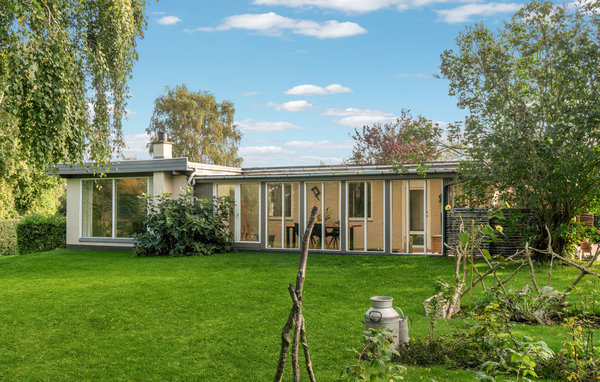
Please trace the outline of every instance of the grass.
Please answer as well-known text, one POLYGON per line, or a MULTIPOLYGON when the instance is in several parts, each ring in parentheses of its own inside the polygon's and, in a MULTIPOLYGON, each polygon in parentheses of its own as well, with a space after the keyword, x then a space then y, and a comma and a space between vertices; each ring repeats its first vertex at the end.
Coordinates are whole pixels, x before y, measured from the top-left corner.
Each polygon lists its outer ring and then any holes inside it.
MULTIPOLYGON (((267 381, 273 378, 280 345, 280 333, 291 307, 286 285, 295 280, 299 255, 275 253, 234 253, 203 257, 175 258, 135 258, 129 253, 59 250, 23 256, 0 257, 0 380, 13 381, 71 380, 218 381, 267 381)), ((429 325, 421 302, 434 293, 432 283, 436 278, 449 276, 452 271, 453 259, 412 257, 311 255, 308 262, 304 310, 315 372, 319 381, 331 381, 337 378, 342 366, 354 362, 353 356, 346 349, 360 346, 363 313, 368 309, 371 295, 389 295, 414 321, 411 337, 427 335, 429 325)), ((474 379, 472 372, 412 367, 405 380, 432 380, 461 381, 474 379)), ((547 341, 552 348, 559 349, 561 328, 525 326, 516 329, 547 341)), ((570 269, 556 270, 553 284, 562 288, 578 273, 570 269)), ((437 334, 450 331, 460 320, 439 322, 437 334)), ((519 282, 526 282, 525 272, 519 282)))

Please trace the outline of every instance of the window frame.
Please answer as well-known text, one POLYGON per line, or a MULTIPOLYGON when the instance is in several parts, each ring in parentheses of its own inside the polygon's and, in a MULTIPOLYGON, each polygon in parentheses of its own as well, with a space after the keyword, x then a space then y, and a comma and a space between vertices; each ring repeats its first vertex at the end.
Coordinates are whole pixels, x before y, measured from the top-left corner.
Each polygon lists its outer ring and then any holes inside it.
POLYGON ((217 190, 219 185, 228 185, 234 187, 234 226, 232 231, 234 234, 234 243, 250 243, 255 244, 261 242, 262 232, 262 211, 261 188, 261 182, 248 182, 240 183, 222 182, 220 183, 213 183, 213 194, 216 198, 218 194, 217 190), (237 200, 241 200, 241 189, 242 185, 254 185, 258 187, 257 195, 258 197, 258 226, 257 241, 248 241, 240 240, 241 236, 241 201, 239 204, 237 200))
MULTIPOLYGON (((362 191, 360 192, 364 192, 366 183, 366 197, 367 201, 365 202, 363 199, 363 211, 365 204, 367 210, 366 214, 366 218, 372 220, 372 181, 347 181, 347 199, 348 197, 347 208, 348 212, 347 212, 349 220, 360 220, 365 219, 365 216, 351 216, 350 211, 350 184, 360 184, 362 191)), ((354 213, 354 206, 353 208, 352 208, 354 213)))
MULTIPOLYGON (((79 183, 79 239, 113 240, 133 239, 133 237, 117 237, 117 208, 116 204, 117 198, 117 190, 116 181, 120 179, 146 179, 146 193, 151 193, 152 185, 151 186, 152 176, 124 176, 122 177, 90 178, 80 178, 79 183), (95 236, 83 236, 83 192, 84 186, 83 188, 84 181, 97 181, 100 180, 112 180, 111 211, 111 237, 95 236)), ((146 206, 146 214, 148 211, 148 206, 146 206)))

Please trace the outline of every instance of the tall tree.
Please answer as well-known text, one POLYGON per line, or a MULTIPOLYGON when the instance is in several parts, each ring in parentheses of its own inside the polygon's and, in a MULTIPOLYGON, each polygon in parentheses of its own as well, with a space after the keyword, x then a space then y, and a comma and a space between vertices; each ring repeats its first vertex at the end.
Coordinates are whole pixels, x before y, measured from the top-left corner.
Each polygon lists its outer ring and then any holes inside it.
POLYGON ((20 150, 12 155, 21 155, 33 166, 41 167, 60 161, 81 162, 85 157, 97 163, 105 162, 123 146, 121 120, 124 114, 128 89, 127 82, 137 55, 135 48, 138 40, 142 37, 146 24, 144 13, 145 0, 0 0, 0 112, 11 118, 0 120, 1 129, 13 131, 20 150))
MULTIPOLYGON (((466 189, 473 200, 484 200, 492 189, 499 192, 501 197, 515 206, 531 209, 538 218, 542 234, 546 224, 555 234, 575 216, 590 205, 600 190, 600 20, 598 13, 599 2, 589 2, 576 7, 556 6, 550 2, 534 2, 527 4, 497 31, 493 32, 480 23, 468 27, 456 38, 457 50, 446 50, 441 56, 441 72, 443 77, 449 80, 449 94, 458 98, 458 106, 469 111, 462 130, 458 128, 453 131, 453 136, 467 146, 468 159, 461 164, 461 174, 467 182, 466 189)), ((555 235, 554 248, 563 251, 564 240, 555 235)))
POLYGON ((211 164, 241 166, 242 158, 238 157, 238 148, 241 138, 241 133, 234 123, 234 115, 235 109, 233 103, 229 101, 217 102, 212 94, 204 91, 190 92, 184 84, 173 88, 167 88, 166 93, 156 98, 153 115, 149 126, 146 131, 154 140, 157 132, 163 131, 167 132, 169 139, 174 142, 173 155, 179 157, 186 157, 192 161, 211 164))
POLYGON ((438 158, 441 153, 439 145, 442 131, 438 124, 431 121, 422 116, 413 117, 409 110, 403 109, 399 117, 394 122, 376 123, 370 126, 364 126, 360 129, 356 128, 352 136, 354 143, 353 152, 348 162, 359 164, 395 164, 399 166, 403 164, 413 163, 423 165, 438 158))

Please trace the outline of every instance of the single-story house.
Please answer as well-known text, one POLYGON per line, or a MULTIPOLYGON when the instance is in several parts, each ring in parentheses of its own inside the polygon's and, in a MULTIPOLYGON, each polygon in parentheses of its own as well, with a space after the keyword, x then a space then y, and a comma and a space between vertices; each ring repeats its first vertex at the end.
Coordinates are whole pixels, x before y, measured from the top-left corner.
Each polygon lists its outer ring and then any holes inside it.
POLYGON ((279 251, 296 250, 299 246, 299 235, 303 233, 312 206, 318 206, 318 217, 310 241, 310 248, 315 251, 339 253, 361 253, 442 255, 444 251, 445 225, 445 207, 449 202, 448 189, 456 177, 458 162, 434 162, 421 174, 417 172, 417 166, 406 164, 404 172, 398 173, 389 165, 339 165, 245 168, 229 167, 190 162, 185 158, 172 158, 172 144, 164 139, 153 143, 153 160, 130 160, 111 163, 103 176, 94 176, 87 166, 58 165, 58 175, 67 179, 67 248, 121 249, 133 247, 134 243, 133 234, 144 229, 143 220, 146 209, 143 199, 137 197, 143 193, 157 194, 169 191, 175 198, 187 186, 192 186, 197 197, 230 196, 235 202, 235 211, 229 223, 235 239, 235 247, 243 250, 279 251))

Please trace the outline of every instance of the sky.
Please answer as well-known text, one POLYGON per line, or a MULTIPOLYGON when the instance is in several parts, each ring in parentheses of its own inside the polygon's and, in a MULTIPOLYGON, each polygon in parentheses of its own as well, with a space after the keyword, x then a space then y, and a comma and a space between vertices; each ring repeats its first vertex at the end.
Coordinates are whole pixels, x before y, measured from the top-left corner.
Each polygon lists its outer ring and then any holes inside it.
POLYGON ((238 154, 244 159, 243 167, 337 164, 350 156, 352 149, 351 133, 362 125, 394 120, 403 108, 442 124, 465 119, 465 111, 458 109, 455 98, 448 96, 448 81, 433 77, 439 70, 441 52, 455 47, 455 38, 468 25, 480 20, 492 28, 500 27, 522 4, 511 2, 488 2, 484 0, 220 0, 147 0, 148 28, 138 46, 139 59, 132 73, 128 114, 123 130, 128 147, 124 154, 141 159, 149 158, 145 145, 148 140, 145 131, 152 115, 155 98, 164 93, 166 88, 184 84, 192 91, 209 91, 218 101, 229 100, 235 104, 235 121, 243 134, 238 154))

